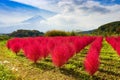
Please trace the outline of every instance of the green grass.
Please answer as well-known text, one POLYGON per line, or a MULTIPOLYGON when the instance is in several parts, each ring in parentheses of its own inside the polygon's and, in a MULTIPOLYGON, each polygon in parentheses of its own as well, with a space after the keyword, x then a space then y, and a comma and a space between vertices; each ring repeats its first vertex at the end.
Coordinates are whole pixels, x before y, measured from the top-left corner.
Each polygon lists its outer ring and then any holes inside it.
MULTIPOLYGON (((0 44, 0 61, 2 62, 7 61, 10 63, 4 63, 3 62, 2 67, 4 67, 5 71, 2 71, 2 74, 10 74, 15 77, 16 80, 120 80, 120 58, 117 54, 112 48, 106 41, 103 41, 103 46, 100 55, 100 65, 99 70, 93 75, 95 76, 91 76, 85 71, 83 63, 86 55, 87 50, 88 52, 88 47, 87 47, 79 53, 77 54, 68 61, 65 65, 60 68, 55 67, 52 63, 50 55, 48 58, 40 60, 37 64, 34 64, 25 57, 24 56, 22 52, 19 53, 19 55, 16 55, 5 47, 5 45, 6 41, 1 41, 0 44), (6 71, 7 69, 7 73, 6 71)), ((5 76, 6 79, 2 79, 5 80, 10 80, 8 79, 10 78, 5 76)), ((12 80, 14 80, 13 78, 12 80)))
POLYGON ((16 78, 14 74, 11 74, 13 73, 9 70, 5 68, 4 67, 4 66, 0 64, 0 80, 16 80, 16 78))

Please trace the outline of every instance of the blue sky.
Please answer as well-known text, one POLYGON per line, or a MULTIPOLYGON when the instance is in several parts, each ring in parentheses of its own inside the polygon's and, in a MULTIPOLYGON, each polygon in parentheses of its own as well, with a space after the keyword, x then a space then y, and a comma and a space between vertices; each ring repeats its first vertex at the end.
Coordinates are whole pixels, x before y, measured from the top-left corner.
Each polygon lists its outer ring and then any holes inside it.
POLYGON ((31 9, 38 9, 29 5, 26 5, 21 3, 15 2, 8 0, 0 0, 0 8, 2 9, 6 7, 4 6, 8 6, 12 8, 18 8, 18 7, 31 9))
POLYGON ((109 5, 120 4, 120 0, 95 0, 93 1, 98 1, 102 4, 105 5, 109 5))
POLYGON ((14 25, 14 27, 21 26, 25 26, 31 29, 38 29, 45 32, 45 31, 53 29, 57 29, 69 31, 74 30, 89 30, 98 28, 99 26, 109 22, 115 21, 119 21, 120 19, 120 15, 119 17, 120 11, 120 0, 0 0, 0 27, 11 27, 11 29, 14 25), (33 20, 36 20, 36 23, 28 23, 24 25, 24 21, 33 19, 34 16, 38 16, 39 18, 33 20), (42 17, 46 20, 39 20, 40 17, 42 17), (31 25, 36 26, 34 27, 28 27, 31 25))

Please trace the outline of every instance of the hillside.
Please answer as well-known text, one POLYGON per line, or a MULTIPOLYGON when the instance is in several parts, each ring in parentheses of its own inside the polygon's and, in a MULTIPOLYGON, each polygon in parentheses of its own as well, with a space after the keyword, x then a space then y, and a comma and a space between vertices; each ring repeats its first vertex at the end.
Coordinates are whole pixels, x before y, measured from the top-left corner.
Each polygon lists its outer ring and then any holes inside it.
POLYGON ((101 26, 97 29, 94 31, 92 32, 95 34, 102 35, 106 35, 104 36, 109 35, 111 35, 120 34, 120 21, 116 21, 114 22, 108 23, 101 26))

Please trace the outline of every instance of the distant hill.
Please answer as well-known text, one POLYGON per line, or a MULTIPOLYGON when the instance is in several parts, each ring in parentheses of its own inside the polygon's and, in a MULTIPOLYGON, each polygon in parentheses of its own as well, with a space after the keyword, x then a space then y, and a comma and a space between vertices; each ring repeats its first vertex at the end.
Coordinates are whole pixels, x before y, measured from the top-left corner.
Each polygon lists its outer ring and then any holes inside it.
POLYGON ((92 32, 95 33, 99 35, 111 35, 120 34, 120 21, 116 21, 114 22, 108 23, 101 26, 97 29, 92 32))
POLYGON ((20 29, 20 30, 15 31, 9 34, 9 36, 14 37, 32 37, 39 36, 43 36, 45 34, 42 32, 40 32, 36 30, 24 30, 20 29))
POLYGON ((93 33, 96 29, 92 29, 94 30, 82 31, 78 31, 75 33, 80 34, 82 33, 83 34, 89 34, 93 33))
POLYGON ((105 36, 110 35, 119 35, 120 33, 120 21, 114 21, 116 22, 112 22, 99 26, 101 27, 97 27, 99 28, 97 29, 86 31, 77 32, 80 34, 82 33, 83 34, 88 34, 101 35, 105 36))

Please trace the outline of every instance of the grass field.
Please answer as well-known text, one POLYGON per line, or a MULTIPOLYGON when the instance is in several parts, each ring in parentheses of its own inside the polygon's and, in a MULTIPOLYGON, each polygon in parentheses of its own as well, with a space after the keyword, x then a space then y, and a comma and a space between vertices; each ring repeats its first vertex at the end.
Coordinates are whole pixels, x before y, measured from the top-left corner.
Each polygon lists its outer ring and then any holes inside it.
POLYGON ((120 58, 110 45, 104 40, 103 42, 103 46, 100 55, 100 65, 99 70, 93 75, 95 76, 91 76, 85 71, 83 63, 86 55, 86 53, 88 50, 89 46, 88 46, 83 50, 68 61, 65 65, 60 68, 55 67, 52 63, 50 55, 48 58, 47 58, 38 62, 37 64, 34 64, 25 57, 24 56, 22 52, 17 55, 16 55, 9 50, 5 47, 6 41, 0 41, 0 80, 120 80, 120 58))

